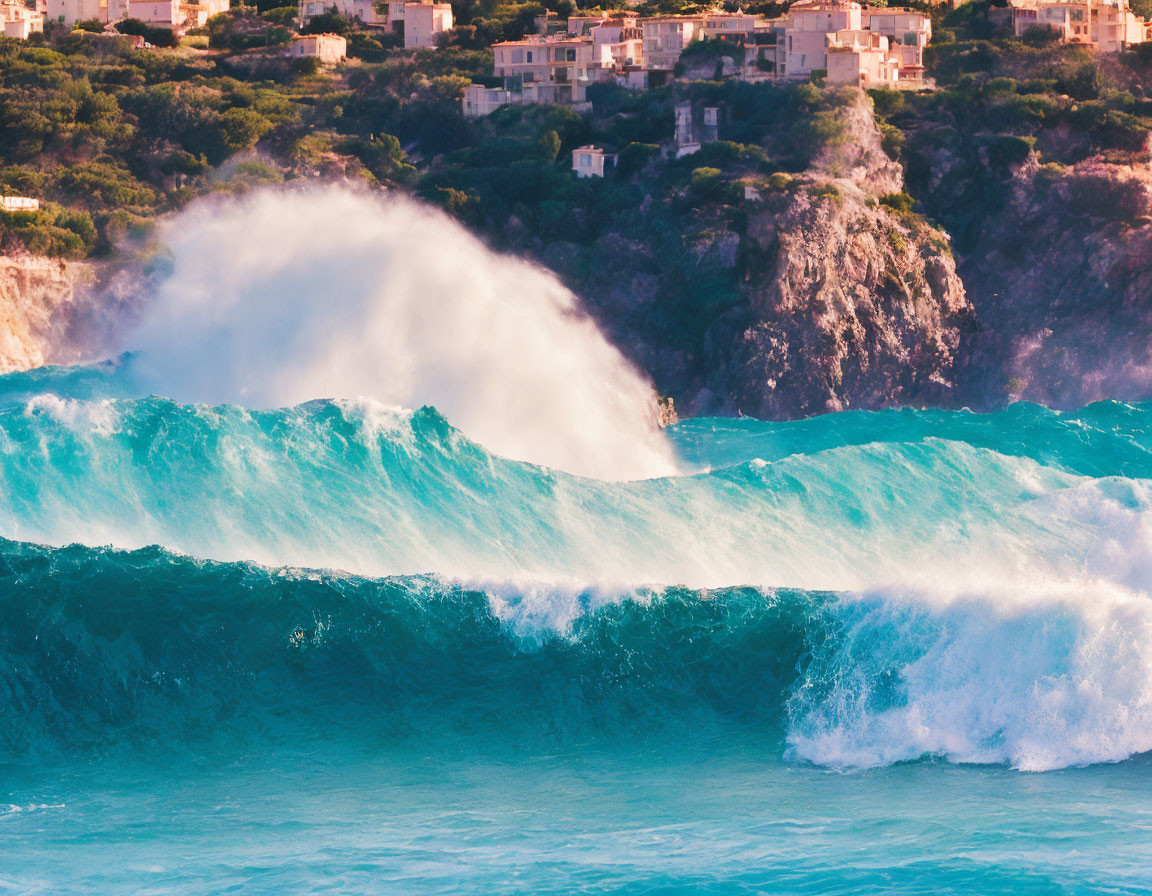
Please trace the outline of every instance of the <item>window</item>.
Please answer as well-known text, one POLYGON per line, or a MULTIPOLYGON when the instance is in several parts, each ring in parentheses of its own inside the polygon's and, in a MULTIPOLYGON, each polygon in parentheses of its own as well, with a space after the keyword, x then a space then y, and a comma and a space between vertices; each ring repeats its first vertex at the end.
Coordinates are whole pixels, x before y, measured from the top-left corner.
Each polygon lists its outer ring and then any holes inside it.
POLYGON ((903 42, 905 46, 917 46, 919 42, 917 33, 913 32, 906 32, 903 37, 903 42))
POLYGON ((526 51, 526 62, 530 64, 533 63, 533 51, 526 51))
POLYGON ((1083 10, 1079 9, 1074 9, 1070 11, 1071 19, 1074 22, 1082 22, 1084 19, 1084 14, 1083 10))
POLYGON ((524 61, 524 51, 520 49, 511 51, 511 62, 514 64, 522 64, 524 61))
POLYGON ((570 48, 566 50, 566 61, 572 62, 576 61, 577 54, 575 48, 570 48))

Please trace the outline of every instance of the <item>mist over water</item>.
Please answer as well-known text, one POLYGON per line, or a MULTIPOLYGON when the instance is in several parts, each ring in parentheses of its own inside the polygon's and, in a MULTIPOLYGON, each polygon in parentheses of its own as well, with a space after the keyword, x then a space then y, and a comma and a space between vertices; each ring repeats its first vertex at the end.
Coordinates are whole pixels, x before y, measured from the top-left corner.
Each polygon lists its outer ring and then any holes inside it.
POLYGON ((205 202, 178 215, 159 234, 171 257, 171 270, 121 348, 142 353, 137 366, 146 388, 181 401, 263 408, 292 405, 318 398, 367 398, 408 408, 433 405, 456 426, 498 454, 602 479, 628 479, 665 475, 676 470, 673 454, 656 425, 655 397, 650 386, 603 337, 573 297, 550 273, 523 261, 493 253, 447 216, 403 198, 377 198, 333 186, 293 191, 260 191, 240 200, 205 202))

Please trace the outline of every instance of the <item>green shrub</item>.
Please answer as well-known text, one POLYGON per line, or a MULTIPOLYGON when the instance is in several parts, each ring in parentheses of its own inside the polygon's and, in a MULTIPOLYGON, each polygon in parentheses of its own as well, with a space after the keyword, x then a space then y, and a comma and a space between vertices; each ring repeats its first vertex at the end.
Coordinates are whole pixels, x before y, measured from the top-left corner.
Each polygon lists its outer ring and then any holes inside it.
POLYGON ((154 47, 168 48, 177 46, 179 42, 175 32, 170 29, 152 26, 138 19, 126 19, 117 23, 116 29, 120 34, 140 36, 154 47))
POLYGON ((896 211, 904 213, 908 213, 912 211, 916 202, 909 194, 902 192, 881 196, 879 200, 881 204, 896 211))
POLYGON ((627 177, 637 173, 651 160, 660 156, 660 147, 655 144, 633 142, 626 145, 619 155, 617 170, 618 176, 627 177))
POLYGON ((716 195, 720 190, 723 183, 723 173, 720 169, 712 167, 698 167, 691 172, 690 187, 693 194, 700 197, 708 197, 716 195))

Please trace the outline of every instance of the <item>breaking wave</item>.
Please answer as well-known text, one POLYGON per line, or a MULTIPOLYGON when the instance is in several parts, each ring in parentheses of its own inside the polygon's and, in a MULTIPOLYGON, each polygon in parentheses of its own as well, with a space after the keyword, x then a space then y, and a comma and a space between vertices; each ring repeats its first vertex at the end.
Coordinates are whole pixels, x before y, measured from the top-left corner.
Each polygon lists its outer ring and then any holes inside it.
POLYGON ((495 737, 574 739, 625 732, 739 730, 784 755, 832 767, 866 767, 930 756, 1041 769, 1114 760, 1152 749, 1152 407, 1104 404, 1067 416, 1024 404, 991 416, 944 412, 849 413, 793 424, 700 420, 673 427, 669 438, 695 474, 626 482, 582 478, 492 454, 429 407, 406 413, 369 401, 315 401, 289 408, 258 410, 129 397, 127 366, 44 370, 0 379, 0 534, 12 540, 0 545, 0 723, 6 748, 16 753, 137 738, 267 737, 323 731, 374 737, 485 730, 495 737))
POLYGON ((123 334, 123 350, 139 351, 135 372, 146 390, 184 401, 275 407, 321 398, 364 398, 409 408, 433 404, 462 430, 498 454, 600 478, 627 479, 673 473, 675 459, 657 426, 656 401, 651 387, 605 338, 554 275, 523 261, 494 253, 447 216, 403 198, 380 198, 329 186, 291 191, 260 191, 241 200, 204 202, 179 214, 158 233, 168 268, 137 322, 123 334))

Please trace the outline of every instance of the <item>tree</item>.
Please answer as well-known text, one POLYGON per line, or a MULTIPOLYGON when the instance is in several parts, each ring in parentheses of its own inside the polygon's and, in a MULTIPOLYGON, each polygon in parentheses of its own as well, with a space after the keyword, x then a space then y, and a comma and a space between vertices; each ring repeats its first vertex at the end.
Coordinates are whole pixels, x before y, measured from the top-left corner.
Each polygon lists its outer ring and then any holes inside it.
POLYGON ((254 110, 243 108, 231 108, 221 115, 220 135, 224 146, 231 152, 238 152, 252 148, 272 127, 272 123, 254 110))
POLYGON ((558 134, 555 130, 548 130, 539 138, 539 144, 542 154, 547 161, 555 161, 558 156, 561 146, 561 140, 558 134))

